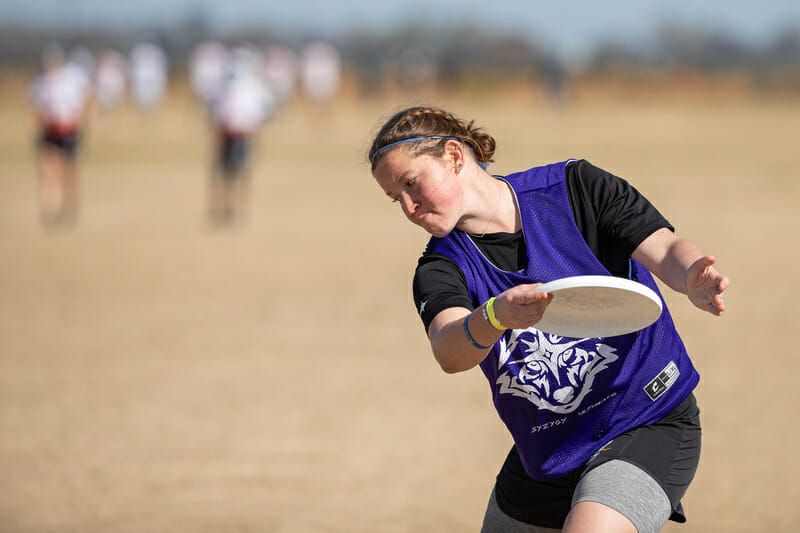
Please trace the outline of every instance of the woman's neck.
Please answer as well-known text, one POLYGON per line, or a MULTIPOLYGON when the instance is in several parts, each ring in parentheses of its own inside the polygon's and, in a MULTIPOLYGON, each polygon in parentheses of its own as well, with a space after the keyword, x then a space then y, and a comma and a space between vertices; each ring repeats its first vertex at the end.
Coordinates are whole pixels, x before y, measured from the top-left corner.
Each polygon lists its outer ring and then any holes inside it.
POLYGON ((514 196, 506 182, 486 174, 486 179, 481 181, 481 185, 474 186, 471 200, 473 207, 466 217, 462 217, 462 221, 457 227, 463 231, 481 237, 486 234, 502 232, 513 233, 522 228, 514 196))

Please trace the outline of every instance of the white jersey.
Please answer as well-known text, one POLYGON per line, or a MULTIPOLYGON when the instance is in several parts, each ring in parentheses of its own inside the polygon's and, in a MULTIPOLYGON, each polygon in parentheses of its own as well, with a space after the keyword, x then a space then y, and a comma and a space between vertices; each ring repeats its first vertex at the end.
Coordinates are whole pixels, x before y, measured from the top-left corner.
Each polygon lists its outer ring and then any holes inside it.
POLYGON ((309 99, 316 101, 326 101, 332 99, 336 94, 339 88, 341 73, 341 60, 339 54, 332 45, 322 42, 316 42, 309 45, 304 51, 302 59, 302 68, 301 73, 304 92, 309 99))
POLYGON ((205 102, 210 102, 214 96, 224 76, 229 53, 223 44, 212 41, 206 41, 199 44, 194 51, 190 61, 190 79, 192 88, 196 95, 205 102))
POLYGON ((275 96, 278 103, 282 104, 288 101, 291 97, 294 91, 298 74, 297 59, 291 50, 283 46, 271 45, 265 48, 263 56, 264 69, 264 77, 269 87, 275 96))
POLYGON ((95 80, 98 104, 105 109, 112 108, 119 104, 123 97, 127 81, 126 74, 126 66, 124 58, 118 52, 109 50, 102 53, 99 59, 96 71, 95 80))
POLYGON ((162 98, 166 88, 167 80, 167 58, 165 53, 156 45, 149 43, 140 43, 131 50, 130 63, 131 90, 136 103, 143 108, 151 108, 158 104, 162 98))
POLYGON ((269 118, 272 113, 275 104, 273 96, 260 77, 253 73, 247 72, 236 72, 229 75, 223 82, 213 102, 213 117, 222 130, 234 134, 251 134, 256 132, 264 121, 269 118))
POLYGON ((86 105, 91 96, 91 86, 90 81, 80 68, 70 63, 63 65, 44 72, 35 78, 31 91, 31 97, 34 105, 44 120, 46 124, 66 131, 77 129, 82 121, 86 105))

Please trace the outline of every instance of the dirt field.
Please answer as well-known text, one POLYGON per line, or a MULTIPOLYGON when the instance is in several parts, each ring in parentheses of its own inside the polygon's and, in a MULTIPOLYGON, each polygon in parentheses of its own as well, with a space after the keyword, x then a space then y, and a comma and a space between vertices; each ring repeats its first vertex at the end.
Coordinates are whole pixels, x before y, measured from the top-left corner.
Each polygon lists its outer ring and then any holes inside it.
MULTIPOLYGON (((257 152, 249 221, 231 230, 212 230, 205 218, 208 131, 194 103, 175 94, 160 114, 144 117, 124 108, 111 116, 95 116, 82 153, 83 210, 73 230, 47 231, 38 222, 32 146, 33 126, 21 83, 0 81, 0 532, 477 532, 494 477, 511 442, 494 411, 480 370, 453 376, 443 374, 434 362, 410 298, 410 277, 427 235, 409 224, 373 183, 362 157, 377 121, 407 101, 343 102, 324 118, 290 109, 267 126, 257 152)), ((800 102, 698 99, 690 101, 579 102, 557 110, 532 100, 487 95, 481 98, 439 98, 435 102, 475 119, 496 136, 500 147, 493 173, 504 173, 571 157, 583 157, 637 184, 684 235, 718 257, 718 267, 732 278, 724 318, 703 314, 678 295, 667 295, 674 317, 703 379, 697 391, 705 427, 700 471, 684 502, 690 522, 666 527, 665 532, 791 532, 800 529, 799 388, 792 380, 800 368, 794 328, 800 324, 798 231, 800 102)))

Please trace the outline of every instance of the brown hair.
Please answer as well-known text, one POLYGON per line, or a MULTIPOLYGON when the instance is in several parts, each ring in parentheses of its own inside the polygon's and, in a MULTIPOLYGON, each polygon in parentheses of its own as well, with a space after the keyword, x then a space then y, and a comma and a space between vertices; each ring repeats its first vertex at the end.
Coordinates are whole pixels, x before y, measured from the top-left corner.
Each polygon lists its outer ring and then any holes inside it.
POLYGON ((494 138, 480 128, 474 126, 474 121, 467 122, 446 111, 431 107, 412 107, 397 113, 386 122, 375 137, 368 154, 373 170, 383 153, 383 149, 394 143, 419 137, 442 137, 431 139, 422 139, 407 143, 412 154, 416 156, 425 154, 440 157, 444 154, 444 148, 447 138, 456 138, 469 146, 479 163, 492 163, 496 144, 494 138))

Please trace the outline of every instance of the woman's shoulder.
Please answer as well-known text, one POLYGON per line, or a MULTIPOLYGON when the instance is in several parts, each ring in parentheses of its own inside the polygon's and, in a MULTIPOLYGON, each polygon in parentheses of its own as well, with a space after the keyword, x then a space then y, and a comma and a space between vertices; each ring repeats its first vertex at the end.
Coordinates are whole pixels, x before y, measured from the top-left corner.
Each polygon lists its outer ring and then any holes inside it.
POLYGON ((512 173, 501 177, 509 183, 518 192, 524 192, 530 190, 534 190, 547 188, 564 181, 567 170, 576 160, 574 159, 568 159, 558 162, 534 166, 526 170, 512 173))
POLYGON ((419 258, 417 264, 417 270, 426 267, 427 265, 450 264, 457 267, 456 263, 448 256, 428 246, 422 253, 419 258))

